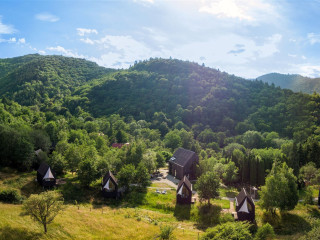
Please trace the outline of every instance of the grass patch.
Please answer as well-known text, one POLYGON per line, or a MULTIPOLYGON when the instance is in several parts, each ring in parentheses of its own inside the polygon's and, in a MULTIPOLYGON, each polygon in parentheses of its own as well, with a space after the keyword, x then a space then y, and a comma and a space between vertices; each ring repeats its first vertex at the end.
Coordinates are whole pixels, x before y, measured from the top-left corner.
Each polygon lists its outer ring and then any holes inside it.
POLYGON ((212 200, 212 203, 219 206, 223 209, 229 209, 230 207, 230 202, 229 200, 221 199, 216 199, 212 200))
POLYGON ((160 226, 170 222, 170 225, 181 226, 174 231, 175 239, 187 239, 185 240, 197 239, 199 231, 194 229, 193 225, 189 223, 181 223, 176 221, 171 215, 129 208, 125 208, 113 209, 105 206, 102 213, 101 209, 91 209, 87 206, 82 207, 79 211, 74 205, 68 205, 65 211, 61 214, 57 216, 53 223, 48 226, 48 233, 44 234, 41 225, 32 221, 30 217, 21 215, 21 205, 0 204, 0 239, 13 240, 55 239, 106 239, 110 240, 123 239, 135 239, 139 240, 146 239, 153 239, 160 234, 160 226))
POLYGON ((234 198, 238 195, 239 191, 234 187, 227 187, 222 185, 221 187, 220 185, 219 193, 220 197, 223 197, 234 198))

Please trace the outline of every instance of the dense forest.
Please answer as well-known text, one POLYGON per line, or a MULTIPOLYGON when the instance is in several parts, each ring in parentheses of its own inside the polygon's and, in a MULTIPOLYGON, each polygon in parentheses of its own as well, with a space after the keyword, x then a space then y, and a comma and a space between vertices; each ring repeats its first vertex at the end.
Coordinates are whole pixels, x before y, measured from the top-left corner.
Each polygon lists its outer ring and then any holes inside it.
POLYGON ((132 163, 137 167, 140 161, 144 161, 152 172, 156 167, 156 155, 160 153, 166 158, 179 146, 196 151, 205 164, 221 165, 235 173, 224 179, 225 182, 240 182, 258 186, 263 185, 265 177, 275 158, 284 161, 298 174, 300 167, 312 161, 320 168, 319 113, 320 96, 315 93, 311 95, 298 93, 259 81, 250 81, 194 63, 171 59, 153 59, 137 62, 129 70, 118 70, 106 69, 86 60, 56 56, 27 55, 22 57, 0 60, 0 84, 1 102, 0 106, 1 166, 9 166, 23 170, 37 166, 42 159, 35 158, 34 150, 43 149, 42 158, 48 159, 50 163, 63 171, 67 170, 76 171, 79 163, 89 157, 92 161, 116 172, 120 171, 122 165, 132 163), (113 142, 131 142, 129 150, 118 150, 110 147, 113 142), (129 154, 139 154, 138 160, 129 154))

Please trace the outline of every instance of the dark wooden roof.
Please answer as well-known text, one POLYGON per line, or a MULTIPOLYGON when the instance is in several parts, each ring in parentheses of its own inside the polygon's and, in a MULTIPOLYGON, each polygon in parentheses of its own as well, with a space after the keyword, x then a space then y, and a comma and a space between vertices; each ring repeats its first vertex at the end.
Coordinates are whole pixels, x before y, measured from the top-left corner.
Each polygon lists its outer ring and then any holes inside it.
POLYGON ((37 172, 43 176, 45 175, 49 167, 49 165, 48 164, 43 162, 44 163, 41 163, 37 171, 37 172))
POLYGON ((107 171, 109 172, 107 173, 106 174, 103 178, 102 185, 103 187, 107 182, 110 177, 116 185, 117 184, 117 180, 114 176, 111 171, 107 171))
POLYGON ((178 185, 177 190, 177 192, 180 188, 182 184, 186 184, 185 185, 190 191, 191 193, 192 189, 192 185, 188 178, 185 176, 184 175, 183 179, 181 179, 178 185))
POLYGON ((183 167, 187 164, 189 160, 196 156, 196 153, 192 151, 184 149, 185 148, 179 148, 173 155, 173 157, 169 160, 170 162, 178 165, 183 167))
POLYGON ((246 188, 242 188, 241 192, 237 195, 236 199, 238 204, 241 204, 244 200, 246 197, 250 200, 248 201, 251 201, 253 205, 254 205, 254 204, 253 200, 252 200, 250 195, 248 195, 245 189, 246 188))

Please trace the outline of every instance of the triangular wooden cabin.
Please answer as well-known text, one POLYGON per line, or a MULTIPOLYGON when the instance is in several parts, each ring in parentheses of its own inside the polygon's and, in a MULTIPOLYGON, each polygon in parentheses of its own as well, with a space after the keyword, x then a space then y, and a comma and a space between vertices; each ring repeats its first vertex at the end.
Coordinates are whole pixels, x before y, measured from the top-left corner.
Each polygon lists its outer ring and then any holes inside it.
POLYGON ((184 176, 182 180, 179 182, 176 194, 176 200, 177 204, 191 204, 192 198, 192 185, 186 176, 184 176))
POLYGON ((236 210, 239 222, 240 221, 249 221, 254 222, 255 218, 255 206, 254 202, 251 197, 251 196, 247 194, 246 190, 243 187, 241 191, 236 198, 236 210))
POLYGON ((44 187, 51 187, 56 185, 56 175, 54 170, 50 168, 50 166, 49 165, 45 163, 41 163, 37 171, 37 180, 40 185, 44 187))
POLYGON ((183 148, 179 148, 173 155, 170 159, 169 162, 169 174, 177 178, 178 179, 183 179, 184 176, 188 176, 189 179, 195 179, 196 177, 196 166, 199 162, 199 159, 196 153, 192 151, 183 148))
POLYGON ((118 196, 118 185, 117 180, 111 172, 112 171, 108 171, 108 173, 103 177, 102 182, 102 193, 103 197, 108 198, 117 198, 118 196))

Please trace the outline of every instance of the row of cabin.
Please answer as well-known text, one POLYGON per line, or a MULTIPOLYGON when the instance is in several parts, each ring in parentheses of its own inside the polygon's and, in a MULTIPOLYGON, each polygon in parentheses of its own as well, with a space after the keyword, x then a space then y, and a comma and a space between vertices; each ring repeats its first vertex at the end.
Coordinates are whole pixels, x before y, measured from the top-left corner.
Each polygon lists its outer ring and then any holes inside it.
MULTIPOLYGON (((37 180, 40 185, 47 188, 56 186, 56 176, 55 172, 49 165, 45 163, 41 163, 37 171, 37 180)), ((101 183, 102 187, 102 195, 107 198, 115 198, 119 197, 118 185, 117 180, 111 172, 110 170, 103 178, 101 183)))

